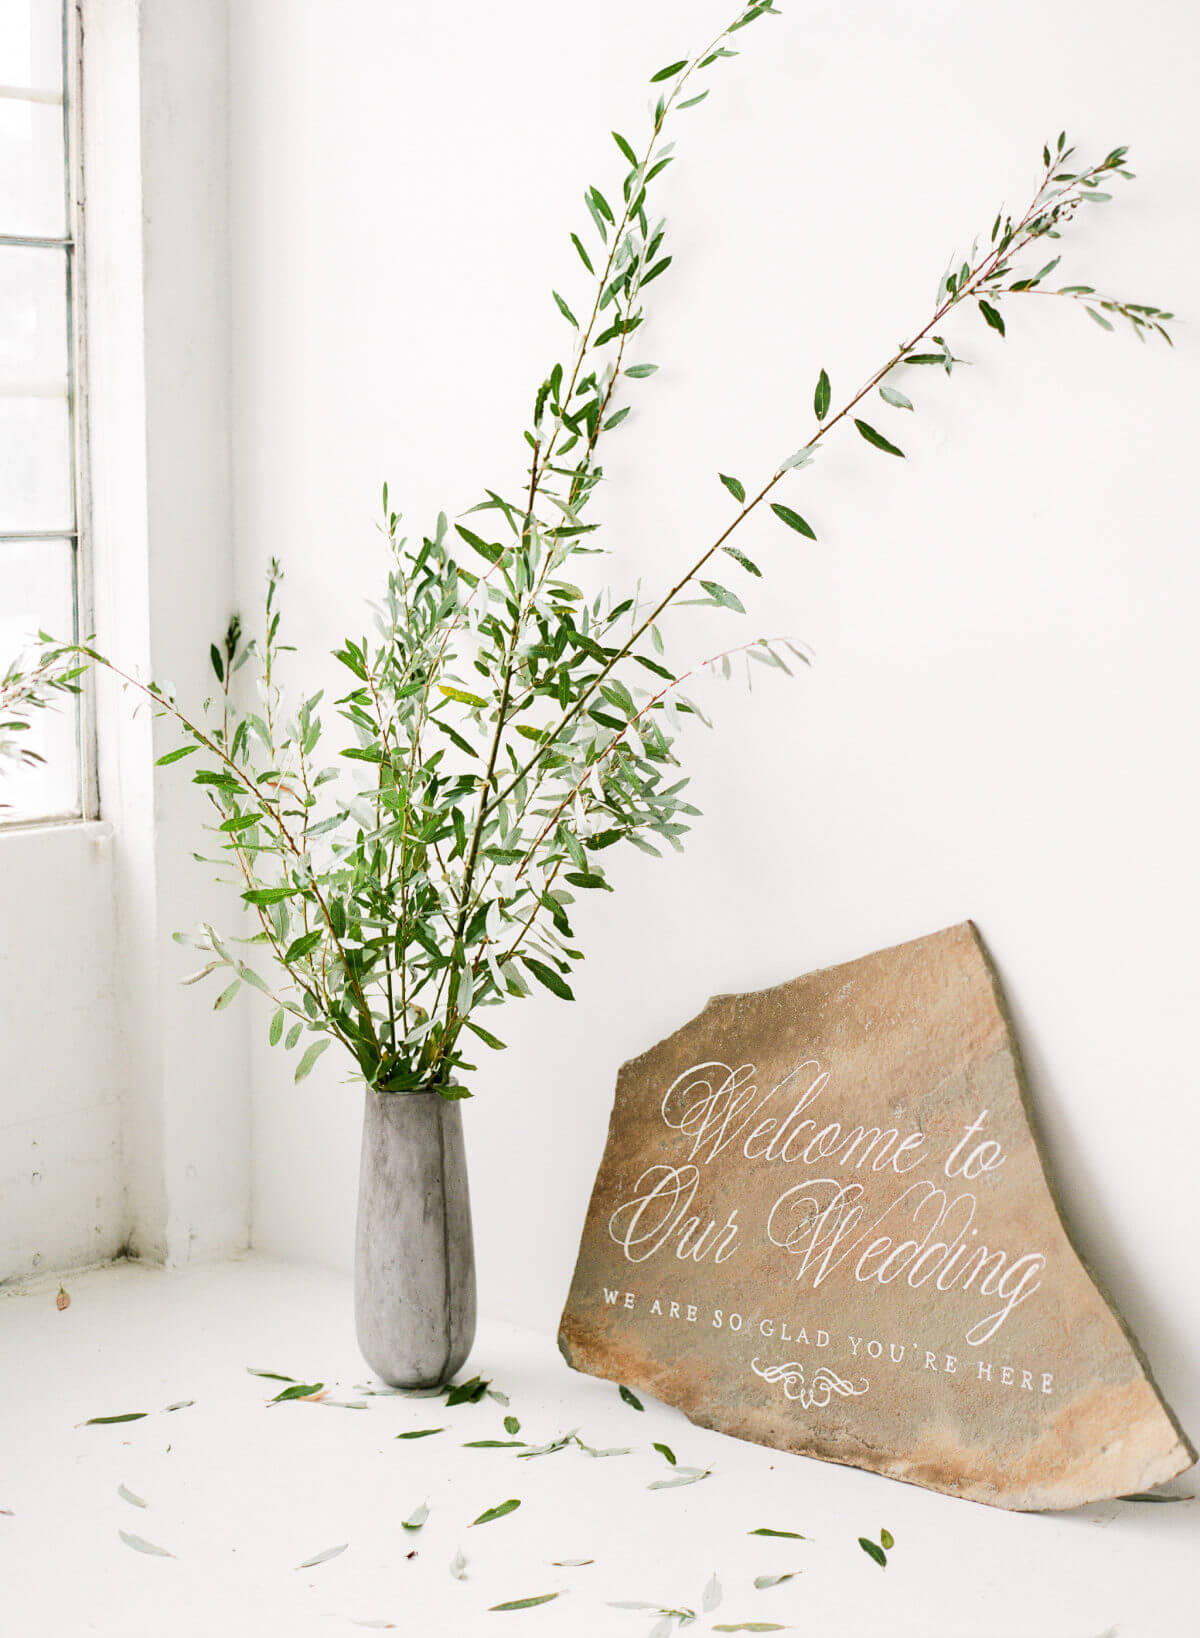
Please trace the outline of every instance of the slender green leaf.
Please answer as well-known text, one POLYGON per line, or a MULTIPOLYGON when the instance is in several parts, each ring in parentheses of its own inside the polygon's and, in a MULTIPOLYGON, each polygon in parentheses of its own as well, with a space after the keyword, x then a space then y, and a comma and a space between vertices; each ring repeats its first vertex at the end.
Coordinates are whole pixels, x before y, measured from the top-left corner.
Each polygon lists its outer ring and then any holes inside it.
POLYGON ((861 419, 855 418, 855 424, 861 435, 868 443, 884 452, 903 458, 903 451, 893 444, 873 427, 861 419))
POLYGON ((471 1527, 495 1521, 511 1513, 521 1506, 521 1502, 517 1499, 510 1499, 486 1510, 473 1521, 471 1527))
POLYGON ((561 1596, 557 1591, 548 1594, 534 1595, 501 1603, 489 1607, 489 1612, 506 1612, 526 1609, 545 1604, 561 1596))
POLYGON ((981 298, 978 303, 980 311, 988 326, 996 331, 1003 337, 1006 333, 1004 319, 995 306, 981 298))
POLYGON ((826 372, 823 368, 820 372, 814 393, 814 411, 819 421, 823 420, 829 410, 831 398, 830 380, 826 372))
POLYGON ((300 1059, 294 1075, 294 1082, 298 1083, 308 1075, 318 1059, 330 1044, 330 1037, 325 1036, 320 1039, 311 1043, 305 1050, 300 1059))
POLYGON ((780 520, 795 531, 808 538, 816 540, 815 532, 803 517, 792 509, 780 503, 771 503, 771 509, 780 520))
POLYGON ((720 481, 740 504, 745 503, 746 493, 744 487, 738 479, 723 473, 718 473, 720 481))

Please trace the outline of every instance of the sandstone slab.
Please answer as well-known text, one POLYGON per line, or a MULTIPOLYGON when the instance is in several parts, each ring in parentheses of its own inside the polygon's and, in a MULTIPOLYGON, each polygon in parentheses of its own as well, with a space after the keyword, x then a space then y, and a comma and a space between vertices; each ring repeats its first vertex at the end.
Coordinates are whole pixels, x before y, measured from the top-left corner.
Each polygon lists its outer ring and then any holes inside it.
POLYGON ((1020 1510, 1060 1509, 1156 1486, 1187 1468, 1197 1455, 1156 1389, 1139 1348, 1075 1250, 1047 1182, 1018 1055, 998 980, 972 924, 967 923, 756 994, 715 997, 695 1020, 620 1070, 609 1132, 558 1337, 563 1355, 574 1368, 647 1390, 702 1425, 786 1450, 860 1467, 967 1499, 1020 1510))

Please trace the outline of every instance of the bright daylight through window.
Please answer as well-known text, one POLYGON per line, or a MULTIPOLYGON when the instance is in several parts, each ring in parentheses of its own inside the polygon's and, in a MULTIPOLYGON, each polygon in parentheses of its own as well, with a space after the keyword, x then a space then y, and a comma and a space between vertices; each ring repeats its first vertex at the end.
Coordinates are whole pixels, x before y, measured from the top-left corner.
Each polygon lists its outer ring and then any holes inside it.
MULTIPOLYGON (((79 300, 71 93, 74 81, 74 2, 61 0, 4 0, 0 7, 0 674, 40 630, 65 640, 78 633, 83 579, 80 561, 80 435, 77 382, 79 300)), ((86 737, 79 701, 63 694, 55 711, 38 712, 28 730, 16 736, 25 757, 5 759, 0 797, 0 823, 81 816, 85 810, 86 737)))

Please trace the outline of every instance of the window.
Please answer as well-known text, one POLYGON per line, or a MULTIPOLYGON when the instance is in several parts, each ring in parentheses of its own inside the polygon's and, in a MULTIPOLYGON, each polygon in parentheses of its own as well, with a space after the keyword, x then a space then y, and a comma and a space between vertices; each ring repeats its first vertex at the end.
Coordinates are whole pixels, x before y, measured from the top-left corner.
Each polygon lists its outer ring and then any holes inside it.
MULTIPOLYGON (((77 69, 75 0, 0 0, 0 669, 42 629, 58 639, 78 635, 86 582, 80 544, 82 446, 78 383, 80 301, 74 106, 77 69)), ((1 818, 8 822, 79 817, 89 810, 86 706, 65 695, 60 709, 37 713, 28 740, 45 760, 32 768, 6 764, 1 818)))

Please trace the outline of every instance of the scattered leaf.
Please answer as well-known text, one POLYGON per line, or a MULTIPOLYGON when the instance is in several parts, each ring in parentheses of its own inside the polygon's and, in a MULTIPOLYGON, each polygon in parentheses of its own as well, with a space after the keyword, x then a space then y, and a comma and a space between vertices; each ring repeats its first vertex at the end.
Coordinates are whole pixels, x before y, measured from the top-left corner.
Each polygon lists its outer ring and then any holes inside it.
POLYGON ((119 1538, 128 1546, 137 1551, 150 1555, 174 1558, 176 1555, 161 1547, 148 1541, 137 1535, 118 1529, 119 1538))
POLYGON ((506 1408, 510 1405, 510 1400, 508 1395, 492 1386, 488 1386, 486 1390, 487 1397, 506 1408))
POLYGON ((870 1539, 859 1537, 858 1541, 861 1548, 871 1559, 881 1567, 886 1568, 887 1563, 886 1553, 880 1545, 870 1539))
POLYGON ((515 1436, 520 1430, 520 1421, 515 1415, 509 1415, 504 1418, 504 1427, 506 1432, 511 1436, 515 1436))
POLYGON ((1116 1499, 1129 1502, 1150 1503, 1170 1503, 1185 1502, 1197 1499, 1192 1495, 1170 1494, 1158 1492, 1138 1492, 1122 1496, 1116 1499))
POLYGON ((752 1632, 756 1633, 767 1632, 774 1632, 791 1629, 780 1623, 755 1621, 740 1623, 723 1623, 714 1625, 712 1631, 717 1632, 752 1632))
POLYGON ((894 1538, 888 1529, 882 1529, 880 1536, 880 1545, 886 1550, 890 1550, 895 1546, 894 1538))
POLYGON ((489 1607, 489 1612, 503 1612, 527 1609, 550 1602, 561 1595, 557 1592, 535 1595, 508 1601, 489 1607))
POLYGON ((500 1519, 519 1508, 522 1503, 517 1499, 509 1499, 491 1508, 486 1510, 473 1521, 471 1527, 500 1519))
POLYGON ((485 1439, 481 1440, 464 1442, 462 1448, 527 1448, 526 1442, 521 1440, 511 1440, 485 1439))
POLYGON ((426 1503, 422 1503, 406 1520, 402 1521, 402 1528, 411 1532, 419 1531, 427 1521, 430 1509, 426 1503))
POLYGON ((453 1578, 460 1580, 466 1580, 466 1572, 467 1560, 461 1549, 457 1549, 449 1564, 449 1572, 453 1578))
POLYGON ((317 1566, 339 1556, 347 1550, 348 1542, 324 1550, 298 1565, 296 1570, 301 1570, 317 1566))
POLYGON ((117 1491, 118 1495, 128 1503, 139 1508, 146 1508, 147 1504, 145 1500, 128 1489, 124 1484, 119 1484, 117 1491))
POLYGON ((148 1413, 140 1412, 136 1413, 125 1413, 117 1415, 94 1417, 89 1419, 81 1425, 107 1425, 131 1422, 144 1418, 148 1413))
POLYGON ((288 1383, 296 1382, 296 1379, 283 1374, 255 1368, 247 1368, 248 1374, 262 1378, 288 1383))
POLYGON ((64 1286, 61 1283, 56 1298, 56 1308, 60 1311, 64 1311, 70 1306, 71 1298, 64 1286))
POLYGON ((195 1401, 190 1399, 175 1402, 165 1407, 165 1412, 170 1413, 194 1406, 195 1401))
POLYGON ((717 1574, 714 1572, 704 1589, 702 1597, 702 1612, 708 1613, 717 1608, 722 1600, 722 1590, 717 1574))
POLYGON ((800 1533, 788 1530, 783 1530, 765 1527, 760 1527, 748 1532, 748 1534, 755 1536, 805 1540, 809 1539, 800 1533))
POLYGON ((395 1435, 397 1439, 406 1440, 419 1439, 437 1434, 446 1430, 443 1428, 424 1428, 405 1432, 395 1435))
POLYGON ((762 1575, 754 1578, 754 1587, 759 1590, 765 1590, 787 1582, 801 1572, 796 1571, 777 1574, 762 1575))
POLYGON ((662 1443, 654 1442, 652 1447, 672 1466, 676 1465, 677 1459, 670 1447, 662 1443))
POLYGON ((553 1567, 582 1567, 594 1564, 596 1561, 590 1558, 581 1558, 559 1561, 550 1561, 553 1567))
POLYGON ((319 1382, 314 1384, 295 1383, 279 1392, 268 1404, 275 1404, 304 1399, 310 1399, 324 1390, 324 1384, 319 1382))
POLYGON ((649 1490, 658 1490, 680 1487, 698 1482, 710 1476, 712 1469, 677 1467, 672 1477, 655 1481, 648 1485, 649 1490))
POLYGON ((623 1384, 619 1385, 619 1394, 621 1399, 633 1409, 640 1412, 644 1410, 644 1406, 632 1390, 623 1384))

